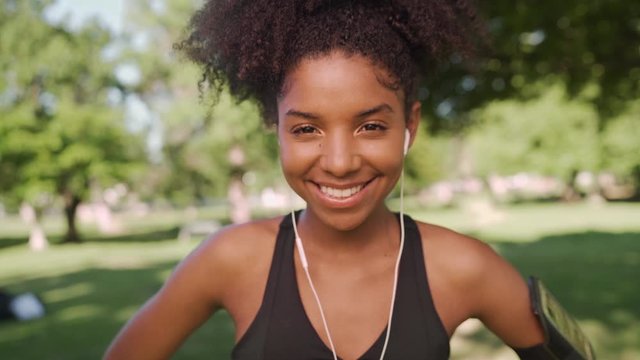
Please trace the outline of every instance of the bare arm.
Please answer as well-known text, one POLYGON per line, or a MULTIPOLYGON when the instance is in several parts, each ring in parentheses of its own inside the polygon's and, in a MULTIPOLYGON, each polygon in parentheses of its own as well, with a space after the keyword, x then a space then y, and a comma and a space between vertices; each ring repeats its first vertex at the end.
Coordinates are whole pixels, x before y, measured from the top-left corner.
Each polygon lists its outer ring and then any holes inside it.
POLYGON ((460 323, 469 318, 478 318, 493 332, 508 345, 514 348, 530 347, 543 341, 542 330, 532 311, 527 285, 515 268, 500 256, 490 247, 482 242, 441 227, 424 224, 420 231, 425 235, 425 261, 428 268, 430 286, 435 290, 433 294, 435 305, 450 335, 460 323))
POLYGON ((229 275, 217 241, 222 239, 210 239, 185 259, 176 269, 164 285, 123 328, 111 344, 104 357, 105 360, 115 359, 119 360, 134 359, 167 359, 177 350, 181 343, 217 309, 221 306, 221 300, 229 275))
POLYGON ((518 272, 506 261, 494 252, 490 247, 484 245, 484 258, 478 271, 477 280, 477 286, 475 290, 476 305, 474 309, 475 317, 479 318, 485 325, 508 345, 514 348, 523 348, 542 343, 544 339, 541 325, 533 313, 527 284, 518 272))

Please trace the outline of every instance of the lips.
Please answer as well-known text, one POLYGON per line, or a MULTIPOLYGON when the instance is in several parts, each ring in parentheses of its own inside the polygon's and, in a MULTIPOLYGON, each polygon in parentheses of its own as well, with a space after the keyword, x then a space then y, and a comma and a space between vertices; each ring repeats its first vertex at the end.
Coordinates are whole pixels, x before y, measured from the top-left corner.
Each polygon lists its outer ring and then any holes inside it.
POLYGON ((326 206, 333 208, 348 208, 359 204, 368 197, 369 190, 368 192, 369 185, 376 179, 374 178, 368 181, 356 183, 344 184, 318 183, 314 183, 315 185, 317 199, 321 201, 326 206))
POLYGON ((345 199, 350 197, 356 194, 362 190, 365 184, 361 184, 349 188, 343 189, 336 188, 328 186, 320 185, 320 191, 324 194, 332 198, 339 199, 345 199))

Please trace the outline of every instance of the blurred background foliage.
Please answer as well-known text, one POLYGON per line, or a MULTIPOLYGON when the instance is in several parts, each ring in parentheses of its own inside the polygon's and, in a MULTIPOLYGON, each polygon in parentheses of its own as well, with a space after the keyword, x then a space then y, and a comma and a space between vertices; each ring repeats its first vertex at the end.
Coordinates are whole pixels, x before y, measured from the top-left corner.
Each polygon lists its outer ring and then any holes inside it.
MULTIPOLYGON (((189 18, 202 0, 123 0, 122 26, 115 31, 98 18, 73 26, 69 17, 52 18, 49 14, 58 0, 4 0, 0 5, 0 241, 0 252, 6 247, 29 242, 32 249, 44 249, 48 243, 88 242, 97 248, 56 249, 48 253, 62 269, 68 256, 94 251, 97 265, 115 269, 142 266, 124 254, 129 251, 155 257, 158 268, 144 273, 157 281, 156 270, 164 274, 186 250, 184 245, 162 245, 158 257, 146 246, 148 241, 176 238, 182 226, 199 219, 216 219, 225 224, 288 209, 292 200, 278 166, 277 143, 273 130, 264 128, 253 103, 238 104, 224 92, 216 104, 198 88, 199 70, 174 51, 172 45, 181 39, 189 18), (102 256, 113 249, 101 243, 107 237, 113 244, 114 258, 105 266, 102 256), (146 245, 124 249, 122 243, 138 241, 146 245), (144 216, 155 218, 148 227, 144 216), (15 225, 18 214, 25 225, 15 225), (119 225, 112 212, 124 219, 119 225)), ((489 40, 479 47, 479 58, 471 61, 454 55, 421 83, 419 97, 423 103, 423 124, 406 161, 408 206, 419 212, 436 206, 463 218, 452 222, 466 230, 464 223, 500 222, 500 206, 516 202, 550 200, 565 203, 589 199, 596 203, 638 200, 640 185, 640 2, 613 0, 534 2, 522 0, 478 1, 489 40), (473 197, 488 198, 489 206, 469 204, 473 197)), ((631 274, 638 266, 637 226, 624 236, 625 249, 616 254, 622 273, 603 265, 601 269, 608 279, 631 274)), ((60 281, 52 271, 35 271, 30 275, 39 286, 52 287, 60 281), (39 278, 46 272, 52 279, 39 278)), ((638 329, 630 324, 627 343, 638 345, 638 329)), ((535 250, 551 249, 552 232, 542 234, 546 245, 535 250)), ((20 264, 28 255, 5 258, 6 264, 20 264)), ((110 334, 131 314, 130 310, 106 331, 110 334)), ((4 281, 17 282, 21 275, 12 271, 4 281)), ((623 299, 626 303, 637 303, 637 291, 623 299)), ((531 221, 519 220, 514 228, 528 228, 531 221)), ((611 233, 597 234, 598 241, 605 241, 611 233)), ((521 247, 505 246, 506 254, 521 247)), ((638 320, 637 311, 624 319, 638 320)), ((533 268, 546 262, 535 258, 533 268)), ((548 218, 539 218, 538 224, 548 224, 548 218)), ((37 257, 24 263, 38 265, 37 257)), ((583 266, 579 255, 574 268, 583 266)), ((149 297, 147 290, 136 301, 149 297)), ((610 332, 614 325, 597 330, 610 332)), ((509 260, 524 258, 520 252, 509 260)), ((599 219, 591 211, 587 219, 599 219)))
MULTIPOLYGON (((264 129, 252 104, 237 104, 224 93, 214 107, 209 97, 198 88, 199 70, 173 51, 173 44, 181 38, 189 17, 201 1, 126 1, 123 26, 119 31, 109 30, 97 19, 72 28, 63 20, 51 21, 46 15, 54 0, 5 1, 0 8, 2 41, 0 63, 0 198, 8 212, 26 204, 37 214, 56 207, 64 209, 69 227, 66 241, 79 241, 74 221, 79 203, 100 201, 102 191, 121 183, 141 201, 185 206, 225 200, 233 207, 266 189, 285 187, 277 166, 277 145, 272 131, 264 129), (231 188, 238 188, 240 197, 230 198, 231 188)), ((524 172, 555 177, 572 188, 579 173, 613 174, 613 183, 628 186, 637 194, 640 160, 638 145, 640 115, 638 101, 640 77, 640 4, 613 0, 592 2, 570 1, 532 5, 525 1, 480 2, 489 39, 479 49, 480 58, 473 62, 454 56, 422 84, 419 93, 424 105, 424 125, 407 161, 408 187, 414 194, 437 182, 468 178, 486 179, 491 176, 507 176, 524 172)), ((602 192, 597 183, 590 192, 602 192)))

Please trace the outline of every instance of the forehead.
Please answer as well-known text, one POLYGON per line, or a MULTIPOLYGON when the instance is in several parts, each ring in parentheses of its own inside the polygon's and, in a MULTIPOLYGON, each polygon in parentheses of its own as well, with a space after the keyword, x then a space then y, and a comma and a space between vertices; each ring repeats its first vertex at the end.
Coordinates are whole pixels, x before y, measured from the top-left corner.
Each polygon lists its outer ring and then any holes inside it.
POLYGON ((371 105, 376 106, 383 102, 393 107, 402 106, 403 92, 389 86, 393 82, 387 71, 375 65, 368 59, 360 55, 347 55, 342 52, 337 51, 325 55, 304 59, 286 75, 282 93, 278 100, 279 113, 282 114, 283 108, 296 107, 314 108, 309 110, 326 111, 337 108, 365 107, 371 105))

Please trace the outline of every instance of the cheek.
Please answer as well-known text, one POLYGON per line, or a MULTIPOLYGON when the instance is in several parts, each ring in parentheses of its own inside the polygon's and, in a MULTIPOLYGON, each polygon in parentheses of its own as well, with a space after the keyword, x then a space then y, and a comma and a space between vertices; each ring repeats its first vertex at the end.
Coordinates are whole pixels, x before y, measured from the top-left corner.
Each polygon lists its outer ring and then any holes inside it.
POLYGON ((288 153, 281 148, 280 153, 280 164, 281 170, 285 180, 289 185, 295 191, 296 188, 295 183, 296 173, 299 173, 299 170, 295 166, 295 162, 290 159, 292 158, 286 154, 288 153))
POLYGON ((309 167, 313 164, 314 160, 318 155, 317 147, 314 147, 310 145, 300 144, 293 144, 286 141, 281 142, 279 151, 281 167, 285 176, 290 175, 300 175, 307 171, 309 167))
POLYGON ((296 167, 296 163, 292 158, 291 153, 282 149, 280 151, 280 165, 284 175, 288 176, 297 172, 296 167))
POLYGON ((397 172, 402 168, 403 162, 403 157, 401 152, 397 151, 396 146, 382 146, 379 144, 372 144, 364 147, 363 152, 372 164, 381 171, 388 173, 389 172, 397 172))

